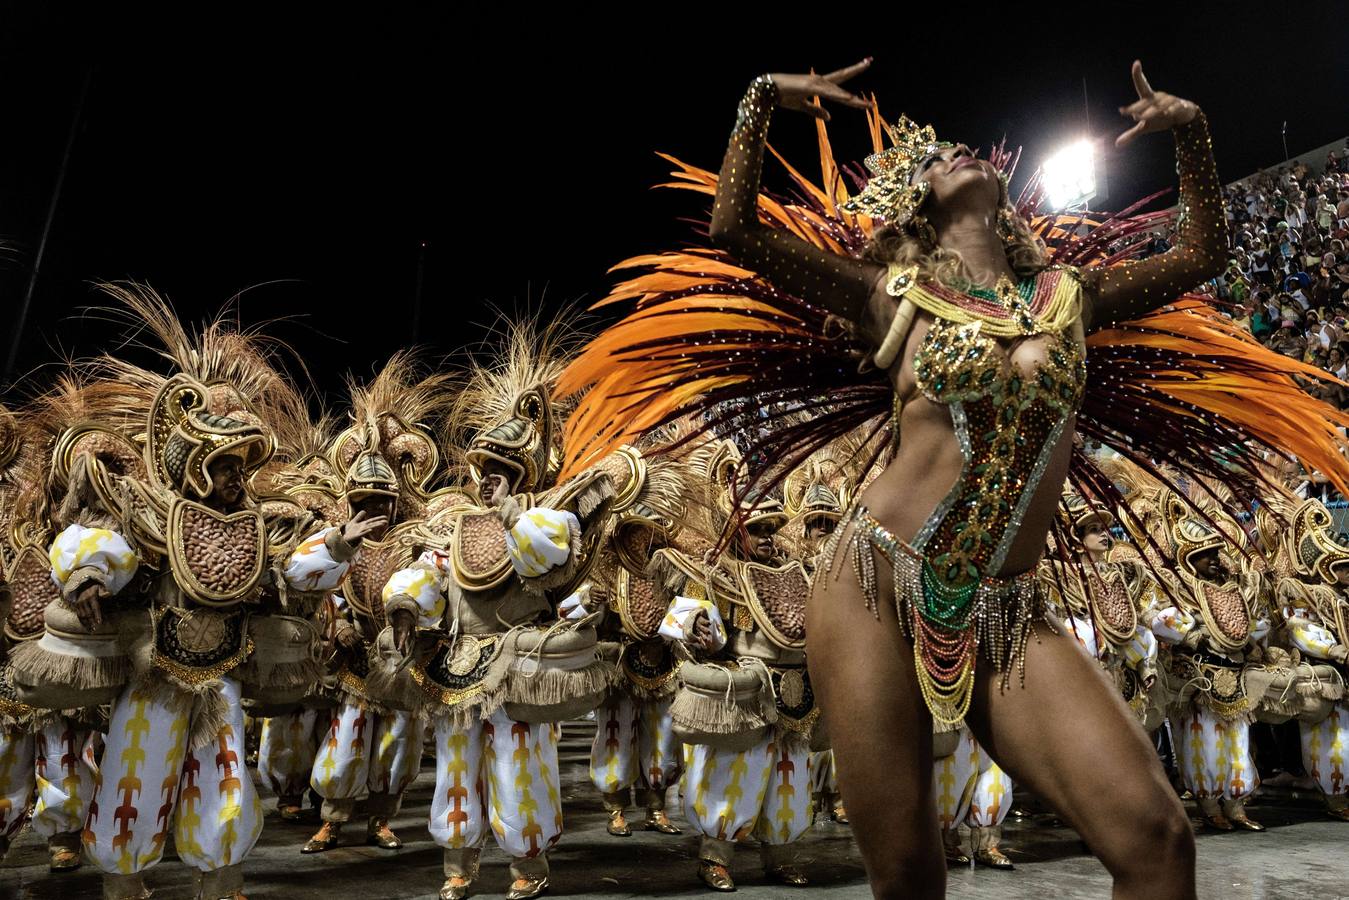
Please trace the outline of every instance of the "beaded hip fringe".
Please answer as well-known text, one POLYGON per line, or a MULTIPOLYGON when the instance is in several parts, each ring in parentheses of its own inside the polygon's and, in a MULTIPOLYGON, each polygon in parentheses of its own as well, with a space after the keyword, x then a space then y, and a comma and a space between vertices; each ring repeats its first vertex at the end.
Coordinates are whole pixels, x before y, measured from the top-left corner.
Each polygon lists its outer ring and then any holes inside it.
POLYGON ((839 540, 851 529, 847 550, 868 608, 879 618, 879 593, 873 549, 881 552, 891 565, 894 577, 896 613, 904 633, 912 642, 918 679, 926 703, 935 721, 953 726, 963 720, 972 698, 976 657, 981 654, 1002 676, 1002 686, 1007 687, 1014 666, 1024 683, 1024 651, 1038 620, 1054 631, 1045 614, 1045 602, 1033 570, 1009 579, 984 577, 971 589, 967 604, 955 620, 936 621, 930 614, 924 586, 924 556, 886 529, 859 504, 839 527, 822 557, 832 566, 839 540))

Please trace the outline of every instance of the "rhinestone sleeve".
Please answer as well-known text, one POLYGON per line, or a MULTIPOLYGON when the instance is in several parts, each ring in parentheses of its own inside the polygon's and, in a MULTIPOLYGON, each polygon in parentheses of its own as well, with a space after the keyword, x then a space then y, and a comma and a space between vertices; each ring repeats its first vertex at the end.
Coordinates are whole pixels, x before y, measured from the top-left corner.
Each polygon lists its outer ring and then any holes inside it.
POLYGON ((712 243, 732 255, 739 264, 760 274, 778 289, 855 322, 859 320, 882 268, 819 248, 787 231, 771 228, 759 221, 757 206, 765 142, 772 110, 779 97, 779 90, 768 75, 756 77, 739 104, 737 118, 721 168, 710 229, 712 243))
POLYGON ((1179 177, 1179 219, 1175 244, 1171 250, 1147 259, 1087 270, 1085 280, 1091 302, 1091 327, 1095 329, 1135 318, 1165 304, 1222 272, 1227 245, 1226 223, 1222 208, 1220 188, 1206 118, 1200 111, 1191 122, 1173 129, 1177 147, 1177 169, 1179 177))

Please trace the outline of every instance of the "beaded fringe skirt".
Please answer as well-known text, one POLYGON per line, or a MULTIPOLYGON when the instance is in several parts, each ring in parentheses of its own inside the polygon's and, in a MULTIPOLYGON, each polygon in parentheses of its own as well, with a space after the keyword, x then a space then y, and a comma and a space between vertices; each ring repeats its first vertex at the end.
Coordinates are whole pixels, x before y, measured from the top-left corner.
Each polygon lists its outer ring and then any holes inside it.
POLYGON ((935 721, 953 727, 963 720, 972 699, 976 657, 981 654, 1002 674, 1004 688, 1015 666, 1024 680, 1024 650, 1039 621, 1054 630, 1045 614, 1045 602, 1033 570, 1008 579, 986 577, 952 593, 934 575, 923 554, 892 534, 859 503, 837 529, 821 557, 832 566, 842 536, 849 533, 847 552, 869 608, 879 619, 879 590, 873 549, 881 552, 893 568, 897 616, 905 635, 913 644, 917 677, 926 703, 935 721))

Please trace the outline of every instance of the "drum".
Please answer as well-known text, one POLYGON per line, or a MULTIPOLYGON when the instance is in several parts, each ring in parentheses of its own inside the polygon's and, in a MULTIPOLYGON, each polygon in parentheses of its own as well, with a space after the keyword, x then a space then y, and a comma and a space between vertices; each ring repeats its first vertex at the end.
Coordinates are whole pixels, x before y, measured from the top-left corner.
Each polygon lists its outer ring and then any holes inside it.
POLYGON ((41 636, 16 646, 10 654, 15 692, 21 702, 39 709, 74 709, 110 703, 119 695, 132 673, 130 642, 122 636, 150 631, 149 610, 105 611, 102 623, 92 631, 86 630, 72 608, 62 599, 50 601, 43 613, 44 625, 41 636))
POLYGON ((764 714, 765 674, 762 670, 741 667, 736 663, 698 663, 685 661, 678 670, 678 687, 671 708, 674 734, 677 740, 689 744, 702 744, 718 749, 738 752, 749 749, 764 738, 769 724, 764 714))
POLYGON ((242 697, 253 715, 265 717, 291 711, 320 684, 322 672, 320 662, 320 636, 316 627, 306 619, 288 615, 251 615, 248 624, 248 634, 255 648, 240 674, 242 697))
POLYGON ((1344 695, 1344 681, 1336 667, 1324 664, 1314 665, 1304 662, 1293 668, 1281 667, 1249 666, 1243 673, 1244 684, 1254 709, 1254 716, 1257 721, 1277 725, 1293 719, 1311 724, 1322 721, 1329 716, 1335 705, 1344 695))
POLYGON ((507 668, 504 710, 511 719, 526 723, 550 723, 581 717, 598 707, 615 681, 616 668, 602 658, 595 628, 555 624, 547 628, 539 627, 510 632, 503 641, 507 668))

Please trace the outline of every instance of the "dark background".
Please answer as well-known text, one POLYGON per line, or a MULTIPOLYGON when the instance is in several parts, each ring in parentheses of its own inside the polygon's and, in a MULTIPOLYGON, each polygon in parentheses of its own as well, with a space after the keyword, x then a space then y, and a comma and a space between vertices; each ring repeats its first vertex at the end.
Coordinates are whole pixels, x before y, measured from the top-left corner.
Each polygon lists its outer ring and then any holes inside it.
MULTIPOLYGON (((1156 88, 1196 100, 1209 114, 1222 177, 1229 181, 1284 158, 1279 127, 1288 120, 1288 148, 1294 155, 1349 132, 1349 59, 1342 3, 1272 4, 828 4, 681 7, 654 16, 646 5, 572 7, 563 15, 498 3, 499 14, 363 10, 359 16, 316 4, 288 13, 232 5, 127 17, 44 4, 2 5, 0 95, 5 123, 0 198, 0 301, 9 312, 2 351, 8 351, 83 84, 89 87, 14 372, 40 385, 55 360, 108 347, 109 327, 79 315, 98 300, 91 281, 138 278, 169 296, 186 319, 211 315, 238 292, 245 323, 290 316, 271 330, 293 343, 330 395, 346 371, 369 372, 397 348, 419 342, 439 357, 482 340, 494 306, 556 311, 569 301, 594 302, 611 285, 610 264, 692 238, 680 215, 700 215, 706 204, 689 194, 648 190, 669 171, 658 149, 715 170, 744 85, 760 71, 827 71, 871 54, 877 61, 852 87, 877 93, 887 118, 902 112, 935 124, 941 137, 985 146, 1005 135, 1026 149, 1014 191, 1044 155, 1087 131, 1107 141, 1125 127, 1115 108, 1133 99, 1128 64, 1139 56, 1156 88), (415 301, 420 259, 423 275, 420 312, 415 301)), ((1171 141, 1154 135, 1106 159, 1110 209, 1175 182, 1171 141)), ((771 140, 809 174, 816 174, 813 130, 805 117, 779 111, 771 140)), ((832 130, 839 159, 857 159, 869 149, 862 114, 837 109, 832 130)))

